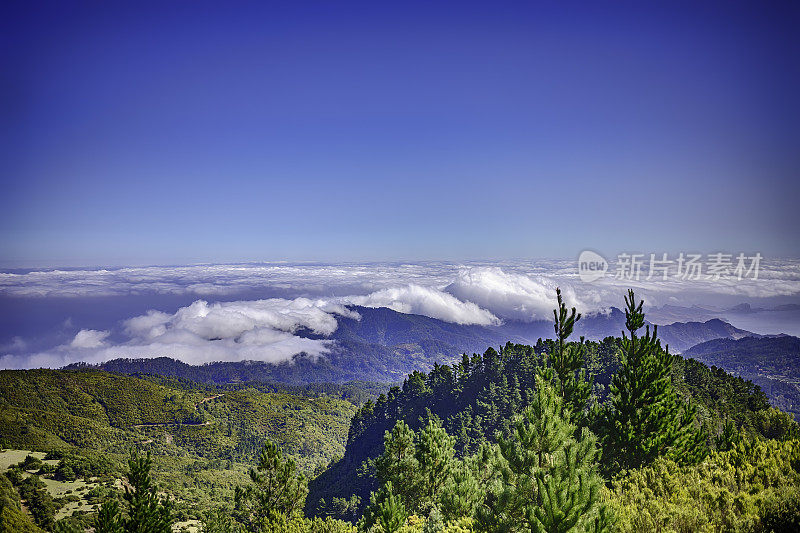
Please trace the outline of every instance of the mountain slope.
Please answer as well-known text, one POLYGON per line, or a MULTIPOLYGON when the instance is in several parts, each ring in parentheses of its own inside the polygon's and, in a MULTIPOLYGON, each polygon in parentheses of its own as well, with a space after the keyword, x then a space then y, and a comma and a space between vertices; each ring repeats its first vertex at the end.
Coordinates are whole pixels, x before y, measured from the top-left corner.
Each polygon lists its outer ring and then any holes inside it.
POLYGON ((800 421, 800 338, 786 335, 767 337, 747 337, 739 339, 716 339, 696 345, 687 350, 685 355, 693 357, 710 365, 714 365, 759 384, 776 407, 791 413, 800 421))
POLYGON ((130 376, 122 376, 105 372, 80 370, 32 370, 28 371, 0 371, 0 442, 2 446, 43 451, 76 447, 109 452, 122 452, 137 443, 161 455, 195 455, 209 460, 222 459, 250 462, 268 437, 273 439, 284 452, 295 457, 303 468, 311 472, 342 453, 350 418, 357 408, 354 404, 323 393, 303 396, 282 393, 262 392, 252 387, 230 390, 188 383, 172 386, 130 376))
MULTIPOLYGON (((450 435, 456 438, 456 448, 462 453, 474 453, 479 441, 485 438, 493 439, 498 430, 503 430, 511 417, 523 408, 534 385, 537 368, 542 364, 541 353, 548 349, 545 342, 535 347, 508 343, 498 352, 490 348, 481 356, 463 357, 460 363, 449 366, 436 366, 429 374, 415 373, 406 379, 401 387, 394 387, 375 402, 368 402, 353 416, 344 457, 310 483, 310 492, 306 510, 311 513, 336 512, 330 506, 334 498, 348 498, 356 494, 364 504, 376 486, 374 478, 362 474, 371 470, 372 460, 382 452, 384 433, 392 428, 398 419, 402 419, 413 429, 419 428, 429 413, 439 417, 450 435)), ((695 361, 676 357, 674 362, 673 377, 677 390, 697 404, 700 421, 712 429, 721 426, 723 419, 732 420, 738 427, 750 432, 760 432, 760 421, 769 404, 765 395, 757 386, 695 361)), ((616 371, 618 339, 607 338, 600 342, 588 342, 587 368, 603 377, 595 382, 607 386, 609 377, 616 371)))
MULTIPOLYGON (((413 371, 429 371, 436 364, 448 364, 457 360, 462 353, 480 353, 488 346, 501 347, 507 342, 534 344, 541 338, 549 338, 553 335, 552 323, 544 320, 528 322, 510 320, 495 326, 459 325, 419 315, 400 313, 387 308, 352 307, 360 314, 361 319, 339 317, 337 330, 330 337, 333 342, 329 352, 322 357, 314 358, 300 354, 285 362, 276 364, 256 362, 222 362, 193 366, 166 358, 146 360, 115 360, 99 365, 99 369, 127 374, 146 373, 183 378, 206 383, 224 383, 254 381, 271 381, 294 384, 331 382, 342 383, 355 380, 397 382, 413 371)), ((659 334, 675 353, 695 344, 719 337, 738 338, 750 334, 718 319, 705 322, 676 323, 659 327, 659 334)), ((619 335, 624 327, 624 313, 613 307, 608 314, 589 314, 578 323, 575 333, 593 341, 619 335)), ((301 335, 313 336, 307 332, 297 332, 301 335)))
POLYGON ((756 335, 751 332, 737 328, 727 322, 716 318, 703 322, 678 322, 663 326, 659 326, 658 330, 659 336, 662 340, 662 344, 670 346, 672 352, 682 352, 691 347, 700 343, 715 339, 738 339, 756 335))

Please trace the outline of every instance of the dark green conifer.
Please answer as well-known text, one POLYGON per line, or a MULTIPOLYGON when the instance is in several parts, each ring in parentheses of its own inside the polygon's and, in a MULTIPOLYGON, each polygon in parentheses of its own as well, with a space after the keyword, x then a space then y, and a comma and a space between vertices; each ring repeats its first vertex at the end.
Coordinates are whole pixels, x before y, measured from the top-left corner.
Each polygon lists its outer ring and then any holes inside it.
POLYGON ((550 383, 539 377, 532 403, 515 421, 512 436, 508 438, 500 438, 494 452, 485 454, 496 473, 494 481, 489 487, 483 505, 477 509, 477 521, 482 531, 505 532, 529 531, 540 532, 591 532, 608 530, 609 522, 600 500, 600 492, 603 482, 597 472, 598 449, 595 436, 584 428, 576 439, 576 426, 569 422, 569 411, 550 383))
POLYGON ((677 392, 673 389, 671 376, 673 357, 667 350, 662 349, 657 336, 657 327, 646 326, 644 336, 639 337, 636 332, 644 326, 643 301, 636 303, 633 291, 629 290, 626 300, 626 327, 628 334, 623 333, 620 356, 621 365, 611 384, 611 400, 602 413, 601 429, 603 437, 604 461, 612 471, 634 468, 650 462, 660 455, 666 455, 682 462, 694 461, 705 456, 705 436, 694 428, 695 407, 681 400, 677 392))
POLYGON ((550 343, 550 348, 545 367, 540 369, 539 374, 548 382, 553 384, 558 394, 564 399, 563 408, 577 418, 582 419, 591 391, 591 386, 586 376, 584 365, 584 355, 585 349, 583 336, 577 344, 567 341, 573 332, 575 324, 580 320, 581 314, 577 312, 575 306, 568 311, 562 297, 561 290, 556 288, 558 308, 554 310, 554 320, 555 340, 550 343))
POLYGON ((121 512, 116 502, 106 502, 102 506, 95 525, 95 531, 109 533, 117 533, 121 531, 128 533, 171 533, 173 521, 171 506, 169 501, 158 496, 156 488, 152 483, 150 472, 152 462, 149 452, 145 457, 135 452, 128 461, 129 469, 128 479, 129 485, 125 487, 125 492, 123 496, 127 509, 127 516, 123 517, 121 512))
POLYGON ((401 499, 393 494, 393 489, 391 481, 384 486, 386 497, 381 500, 377 508, 377 521, 382 528, 384 533, 393 533, 403 526, 408 516, 408 514, 401 499))
POLYGON ((272 514, 277 513, 289 517, 301 511, 304 505, 308 491, 307 483, 304 475, 298 471, 295 462, 290 458, 285 458, 274 443, 267 440, 260 454, 257 468, 250 471, 250 477, 252 484, 245 487, 237 487, 235 495, 235 513, 237 520, 253 531, 261 531, 261 526, 272 514))
POLYGON ((107 500, 101 505, 95 525, 95 533, 123 533, 124 529, 117 500, 107 500))

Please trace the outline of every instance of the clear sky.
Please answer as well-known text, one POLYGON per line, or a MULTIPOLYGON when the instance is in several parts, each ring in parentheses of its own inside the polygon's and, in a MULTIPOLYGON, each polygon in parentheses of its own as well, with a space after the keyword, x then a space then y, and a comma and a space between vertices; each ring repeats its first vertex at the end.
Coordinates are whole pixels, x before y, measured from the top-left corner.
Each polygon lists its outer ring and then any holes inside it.
POLYGON ((449 2, 257 2, 178 2, 19 2, 5 7, 0 28, 0 262, 5 266, 137 264, 255 260, 349 260, 574 257, 586 247, 610 254, 620 251, 759 251, 765 254, 799 257, 800 77, 798 2, 586 2, 449 2))

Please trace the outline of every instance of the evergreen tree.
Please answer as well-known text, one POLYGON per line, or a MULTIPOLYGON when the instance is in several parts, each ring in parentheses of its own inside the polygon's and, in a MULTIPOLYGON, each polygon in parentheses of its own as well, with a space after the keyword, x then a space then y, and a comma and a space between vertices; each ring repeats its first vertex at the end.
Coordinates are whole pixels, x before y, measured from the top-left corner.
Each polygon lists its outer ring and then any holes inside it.
POLYGON ((427 422, 419 432, 415 433, 402 420, 397 421, 392 431, 385 434, 384 452, 376 461, 376 474, 383 484, 379 490, 373 493, 368 507, 361 522, 365 529, 380 523, 390 510, 394 511, 401 509, 407 515, 427 516, 434 510, 448 520, 472 515, 475 507, 481 496, 481 492, 472 470, 472 465, 455 457, 455 439, 446 432, 438 418, 429 414, 427 422))
POLYGON ((392 491, 393 487, 391 482, 387 482, 385 486, 386 497, 382 499, 378 505, 377 512, 378 521, 384 533, 393 533, 399 529, 406 521, 408 514, 403 503, 400 498, 394 495, 392 491))
POLYGON ((603 437, 604 463, 613 470, 634 468, 649 463, 662 454, 680 461, 693 461, 703 457, 706 452, 704 433, 694 429, 695 407, 682 401, 673 387, 671 374, 673 359, 668 350, 663 350, 657 337, 657 327, 653 326, 652 335, 648 324, 644 336, 640 337, 635 333, 644 326, 643 300, 636 304, 634 292, 630 289, 626 299, 626 327, 628 334, 623 333, 620 357, 622 365, 611 381, 611 400, 602 413, 601 430, 603 437))
POLYGON ((535 532, 563 532, 606 531, 609 526, 609 520, 599 497, 603 482, 597 472, 598 451, 594 435, 584 428, 577 439, 575 426, 569 422, 569 410, 550 384, 539 378, 532 403, 515 421, 514 430, 510 438, 499 438, 497 445, 485 455, 495 473, 494 480, 489 486, 484 502, 478 509, 476 517, 480 528, 485 531, 500 532, 530 531, 535 532))
POLYGON ((381 483, 391 483, 395 494, 403 503, 408 508, 416 498, 419 484, 421 479, 418 460, 416 456, 416 434, 403 420, 398 420, 391 432, 387 431, 384 437, 384 452, 376 461, 376 474, 381 483))
POLYGON ((715 437, 716 451, 727 451, 731 449, 742 440, 741 434, 734 424, 729 420, 725 420, 720 434, 715 437))
POLYGON ((95 533, 124 533, 124 527, 119 510, 119 506, 117 500, 107 500, 101 505, 95 525, 95 533))
POLYGON ((251 485, 236 488, 235 499, 235 515, 238 521, 253 531, 261 531, 263 526, 272 514, 277 513, 290 517, 300 512, 305 504, 308 488, 305 476, 297 470, 295 462, 290 458, 284 458, 277 446, 272 442, 267 440, 260 454, 257 468, 250 470, 251 485))
POLYGON ((447 520, 456 520, 460 518, 473 516, 476 508, 483 497, 485 489, 479 482, 477 475, 479 468, 479 461, 474 457, 470 457, 463 460, 456 460, 450 476, 443 488, 438 502, 440 514, 447 520))
POLYGON ((123 517, 121 512, 116 502, 106 502, 102 506, 95 525, 96 532, 115 533, 121 531, 128 533, 171 533, 173 521, 170 502, 166 500, 162 501, 152 483, 150 472, 152 461, 149 453, 145 456, 134 453, 128 461, 129 468, 128 481, 123 497, 127 507, 127 517, 123 517))
POLYGON ((555 386, 557 393, 564 399, 562 416, 568 411, 578 418, 582 418, 591 392, 591 386, 587 379, 584 367, 585 349, 583 336, 578 343, 570 343, 568 340, 581 316, 573 306, 569 312, 564 303, 560 289, 556 288, 558 309, 553 310, 554 318, 555 341, 548 343, 550 348, 545 367, 539 369, 538 374, 555 386))
POLYGON ((412 508, 415 512, 420 512, 427 515, 431 508, 436 507, 444 488, 448 486, 456 463, 454 446, 455 439, 447 434, 438 418, 434 416, 430 416, 426 425, 419 433, 415 452, 417 463, 419 467, 419 478, 415 504, 412 508))

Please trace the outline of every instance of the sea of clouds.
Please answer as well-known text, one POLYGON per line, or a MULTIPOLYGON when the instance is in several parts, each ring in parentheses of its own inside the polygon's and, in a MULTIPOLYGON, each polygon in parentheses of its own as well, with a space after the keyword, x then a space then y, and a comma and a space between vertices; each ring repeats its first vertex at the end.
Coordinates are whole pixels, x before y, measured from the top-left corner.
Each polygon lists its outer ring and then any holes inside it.
MULTIPOLYGON (((9 314, 50 301, 64 309, 59 342, 44 348, 36 345, 35 335, 21 335, 14 331, 0 331, 0 368, 60 367, 78 361, 95 363, 121 357, 172 357, 194 365, 215 361, 284 361, 299 353, 323 357, 334 342, 326 338, 336 331, 340 317, 360 318, 351 306, 387 307, 401 313, 418 314, 457 324, 491 326, 510 320, 526 321, 551 319, 556 287, 560 287, 567 302, 585 313, 605 312, 612 306, 620 306, 625 289, 634 288, 650 307, 690 308, 700 305, 710 313, 741 303, 768 305, 800 302, 800 260, 774 260, 763 262, 757 279, 682 280, 677 278, 641 280, 616 279, 612 273, 591 284, 579 280, 575 261, 523 261, 454 263, 447 262, 340 264, 248 264, 165 266, 108 269, 52 270, 0 273, 0 302, 9 314), (146 307, 136 314, 116 317, 110 325, 96 326, 101 320, 82 314, 84 309, 107 306, 108 310, 137 308, 120 304, 133 301, 146 307), (314 335, 297 335, 300 329, 314 335)), ((36 312, 30 312, 31 329, 35 330, 36 312)))

